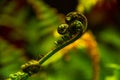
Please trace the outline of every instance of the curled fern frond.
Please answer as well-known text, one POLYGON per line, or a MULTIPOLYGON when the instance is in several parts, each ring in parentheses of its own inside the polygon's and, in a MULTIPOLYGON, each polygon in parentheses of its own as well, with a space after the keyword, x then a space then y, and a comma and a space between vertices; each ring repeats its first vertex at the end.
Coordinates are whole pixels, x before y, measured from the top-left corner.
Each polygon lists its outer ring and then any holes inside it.
POLYGON ((68 13, 65 19, 66 23, 67 24, 61 24, 58 28, 57 30, 59 31, 57 32, 63 36, 57 41, 55 42, 58 44, 56 48, 55 49, 51 51, 40 59, 39 61, 33 60, 29 61, 29 62, 22 65, 21 67, 23 72, 18 72, 14 74, 11 74, 10 77, 11 80, 25 80, 30 76, 33 74, 38 72, 39 70, 40 72, 41 67, 44 62, 58 51, 70 44, 72 43, 81 37, 81 36, 85 31, 87 27, 87 21, 86 17, 82 14, 78 12, 70 12, 72 13, 68 13))
POLYGON ((11 74, 10 73, 10 78, 6 80, 26 80, 29 76, 29 74, 19 71, 17 73, 11 74))
POLYGON ((62 35, 66 34, 68 32, 67 29, 68 31, 68 26, 70 25, 67 24, 62 24, 58 26, 57 32, 62 35))
POLYGON ((40 71, 41 66, 40 65, 38 62, 39 61, 33 60, 30 61, 22 65, 21 68, 23 71, 24 72, 29 74, 30 75, 34 73, 38 73, 36 72, 40 71))
POLYGON ((66 15, 65 21, 68 25, 74 24, 75 25, 76 24, 76 26, 79 26, 79 23, 81 22, 83 26, 81 26, 82 27, 82 32, 85 32, 86 29, 87 29, 87 18, 81 13, 80 12, 71 12, 66 15), (77 24, 76 23, 77 23, 77 24))
POLYGON ((66 24, 61 24, 60 27, 59 25, 57 30, 59 34, 63 35, 62 38, 62 40, 58 40, 56 43, 57 45, 58 43, 58 45, 67 41, 75 37, 76 34, 79 33, 81 34, 84 33, 87 27, 87 21, 86 17, 82 14, 78 12, 71 12, 67 14, 65 18, 65 20, 66 24))
POLYGON ((42 64, 43 63, 50 57, 58 51, 71 43, 75 41, 79 38, 80 38, 82 34, 86 31, 87 25, 87 21, 86 17, 82 14, 78 12, 71 12, 67 14, 65 20, 66 24, 60 24, 62 25, 58 26, 57 32, 58 30, 58 33, 62 35, 61 40, 60 38, 57 42, 56 40, 55 42, 57 46, 56 48, 46 55, 41 59, 39 60, 39 64, 42 64))
POLYGON ((19 71, 15 73, 11 74, 10 75, 8 79, 5 80, 27 80, 31 75, 36 73, 40 71, 41 67, 38 61, 34 60, 32 60, 26 63, 21 66, 22 71, 19 71))

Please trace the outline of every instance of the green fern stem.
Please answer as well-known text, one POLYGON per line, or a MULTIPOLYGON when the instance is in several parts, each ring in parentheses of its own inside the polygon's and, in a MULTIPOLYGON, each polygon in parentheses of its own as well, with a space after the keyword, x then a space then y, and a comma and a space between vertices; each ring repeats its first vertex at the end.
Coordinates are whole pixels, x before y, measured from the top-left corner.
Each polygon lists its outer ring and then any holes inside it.
POLYGON ((62 35, 62 42, 58 42, 58 46, 53 50, 51 51, 43 57, 38 61, 34 60, 29 61, 29 62, 22 65, 21 68, 23 72, 18 72, 10 75, 10 79, 6 79, 9 80, 25 80, 33 74, 37 73, 40 69, 42 64, 57 52, 68 45, 72 43, 81 37, 81 35, 85 32, 87 25, 87 20, 85 16, 78 12, 72 12, 68 14, 67 14, 66 18, 65 21, 66 19, 66 24, 63 24, 58 27, 58 33, 62 35))
POLYGON ((49 58, 57 52, 68 45, 72 43, 81 37, 81 36, 85 31, 87 27, 87 21, 86 17, 82 14, 78 12, 71 12, 67 14, 65 19, 66 23, 67 24, 63 24, 58 27, 58 33, 62 35, 63 35, 64 38, 66 38, 66 34, 70 36, 67 36, 70 38, 68 39, 67 40, 62 38, 63 43, 59 45, 58 46, 58 47, 51 51, 39 60, 39 64, 41 65, 42 64, 49 58))
POLYGON ((79 32, 75 37, 70 40, 59 46, 58 47, 47 54, 41 59, 39 60, 39 64, 43 64, 45 61, 57 52, 68 45, 72 43, 78 39, 80 38, 83 33, 79 32))

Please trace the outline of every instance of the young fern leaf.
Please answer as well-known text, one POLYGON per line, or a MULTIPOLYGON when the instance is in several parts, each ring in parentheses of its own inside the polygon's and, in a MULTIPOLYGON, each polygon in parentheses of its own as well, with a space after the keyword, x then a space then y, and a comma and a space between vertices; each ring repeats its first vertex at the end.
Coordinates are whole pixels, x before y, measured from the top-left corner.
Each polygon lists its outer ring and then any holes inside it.
POLYGON ((10 73, 10 78, 6 79, 7 80, 27 80, 30 75, 27 73, 23 73, 25 72, 18 71, 17 73, 11 74, 10 73))
POLYGON ((29 74, 30 75, 36 73, 40 71, 41 67, 38 62, 37 60, 32 60, 26 63, 21 66, 22 71, 29 74))
POLYGON ((21 67, 23 72, 20 72, 20 71, 16 73, 10 75, 10 79, 6 79, 9 80, 27 80, 27 78, 31 76, 31 75, 36 73, 40 71, 41 67, 44 62, 58 51, 71 43, 75 41, 79 38, 80 38, 83 33, 85 32, 87 25, 87 21, 86 17, 82 14, 78 12, 69 12, 71 13, 67 14, 66 19, 65 17, 66 24, 62 24, 58 27, 57 31, 58 29, 58 33, 62 35, 61 39, 56 42, 58 43, 58 42, 60 43, 61 41, 61 44, 58 44, 58 46, 53 50, 44 56, 38 61, 34 60, 29 61, 29 62, 22 65, 21 67))
POLYGON ((87 25, 87 20, 85 16, 79 12, 71 12, 67 14, 65 19, 66 23, 67 24, 60 24, 62 25, 58 26, 57 32, 58 30, 58 33, 62 35, 61 39, 57 41, 56 40, 57 47, 53 50, 47 54, 41 59, 40 58, 39 63, 40 65, 44 63, 47 59, 53 55, 58 51, 66 46, 80 38, 82 34, 86 31, 87 25))

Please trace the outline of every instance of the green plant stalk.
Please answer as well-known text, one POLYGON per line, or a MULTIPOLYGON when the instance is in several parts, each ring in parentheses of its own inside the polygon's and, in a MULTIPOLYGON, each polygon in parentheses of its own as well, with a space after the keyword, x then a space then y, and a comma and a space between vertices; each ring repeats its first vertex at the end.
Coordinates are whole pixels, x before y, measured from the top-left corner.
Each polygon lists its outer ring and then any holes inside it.
POLYGON ((67 41, 63 44, 59 46, 47 54, 42 58, 39 60, 39 64, 41 65, 42 64, 49 58, 57 52, 68 45, 72 43, 78 39, 80 38, 83 33, 81 32, 79 32, 75 35, 76 36, 71 39, 67 41))
MULTIPOLYGON (((81 35, 83 34, 83 32, 78 32, 76 35, 74 35, 75 37, 72 38, 64 43, 64 44, 63 44, 54 49, 54 50, 53 50, 47 54, 45 56, 39 60, 39 63, 41 66, 47 59, 50 58, 52 55, 54 55, 57 51, 61 50, 63 48, 72 43, 81 37, 81 35)), ((12 74, 12 78, 9 78, 5 80, 21 80, 22 79, 22 80, 27 80, 29 76, 30 77, 31 75, 28 75, 27 73, 24 72, 22 72, 22 75, 20 75, 18 74, 19 72, 18 73, 12 74), (17 76, 16 74, 18 74, 17 76), (23 75, 26 74, 26 75, 23 75)), ((21 72, 20 72, 21 73, 21 72)))
MULTIPOLYGON (((81 37, 81 35, 85 32, 87 25, 87 20, 86 20, 85 16, 82 15, 82 14, 74 12, 72 12, 68 14, 66 18, 66 23, 68 23, 69 27, 70 28, 68 28, 64 26, 62 26, 64 27, 68 30, 68 34, 69 34, 71 38, 67 40, 65 40, 65 42, 59 45, 53 50, 51 51, 43 57, 38 61, 36 63, 32 62, 31 61, 23 65, 21 68, 23 71, 24 72, 19 72, 12 74, 11 73, 10 79, 7 80, 23 80, 23 79, 25 80, 30 76, 35 73, 37 73, 36 70, 36 68, 38 72, 39 71, 39 67, 47 60, 57 52, 68 45, 72 43, 81 37), (79 21, 80 19, 80 22, 76 22, 77 19, 79 21), (84 19, 80 17, 84 17, 85 19, 84 19), (84 23, 85 21, 86 23, 86 24, 84 23), (82 24, 81 22, 82 19, 82 24), (74 20, 76 21, 73 21, 74 20), (72 31, 74 32, 71 32, 72 31)), ((60 29, 63 31, 65 31, 61 29, 62 27, 61 27, 58 28, 60 29)), ((61 34, 61 31, 60 32, 61 34)))

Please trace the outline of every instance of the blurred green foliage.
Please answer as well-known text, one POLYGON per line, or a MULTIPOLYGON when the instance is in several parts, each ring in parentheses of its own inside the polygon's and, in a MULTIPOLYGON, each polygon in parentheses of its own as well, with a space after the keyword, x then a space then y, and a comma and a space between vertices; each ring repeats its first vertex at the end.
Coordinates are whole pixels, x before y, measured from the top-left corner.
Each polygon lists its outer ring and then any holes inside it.
MULTIPOLYGON (((56 40, 54 35, 57 27, 60 23, 65 22, 59 17, 62 17, 59 12, 58 14, 55 9, 51 8, 48 4, 41 0, 0 0, 0 80, 5 80, 3 79, 9 78, 8 77, 10 73, 14 73, 20 70, 21 65, 30 60, 31 59, 38 59, 40 55, 43 55, 50 51, 54 47, 55 47, 54 41, 56 40)), ((119 78, 120 72, 120 37, 119 26, 120 16, 118 15, 120 12, 116 9, 115 8, 117 4, 116 4, 112 2, 116 0, 111 0, 110 2, 104 1, 103 0, 101 5, 105 7, 106 8, 100 7, 99 1, 95 6, 95 4, 90 7, 88 12, 84 11, 88 19, 88 28, 92 31, 95 36, 98 45, 100 60, 100 77, 99 75, 100 80, 120 80, 120 76, 119 78), (104 15, 110 12, 109 11, 114 12, 108 15, 104 15), (103 5, 108 5, 109 3, 109 6, 105 6, 103 5), (108 18, 109 16, 113 19, 108 18), (94 16, 97 15, 99 16, 94 16)), ((64 57, 53 63, 49 64, 49 65, 44 67, 44 70, 30 77, 28 80, 92 80, 92 62, 90 58, 87 54, 88 53, 86 49, 82 49, 76 48, 78 49, 73 49, 69 50, 67 55, 70 59, 68 60, 64 57)), ((77 5, 82 5, 86 3, 83 0, 78 0, 82 2, 77 5)), ((93 0, 91 0, 91 4, 93 0)), ((63 5, 59 6, 60 7, 63 5)))

